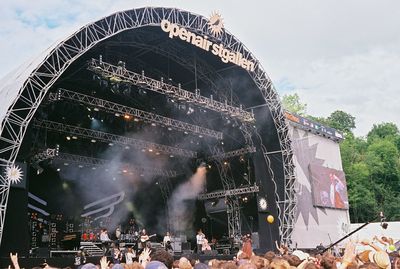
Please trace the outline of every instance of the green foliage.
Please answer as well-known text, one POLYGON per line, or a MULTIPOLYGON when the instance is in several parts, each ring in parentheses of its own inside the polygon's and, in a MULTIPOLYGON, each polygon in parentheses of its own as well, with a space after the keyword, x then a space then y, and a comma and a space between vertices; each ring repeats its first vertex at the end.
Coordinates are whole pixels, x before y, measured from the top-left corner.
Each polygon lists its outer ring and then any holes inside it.
POLYGON ((285 109, 289 111, 297 114, 301 116, 304 116, 306 113, 307 108, 307 104, 303 103, 300 102, 300 98, 298 94, 296 93, 292 94, 287 94, 282 97, 282 104, 285 109))
POLYGON ((340 145, 343 166, 348 184, 348 188, 351 222, 364 222, 373 220, 379 211, 384 211, 388 220, 400 220, 400 152, 398 147, 400 138, 396 125, 392 124, 383 124, 381 125, 375 125, 370 132, 368 139, 360 137, 355 137, 350 133, 340 145))
POLYGON ((356 128, 355 123, 355 117, 350 114, 340 110, 336 110, 327 118, 329 126, 333 127, 334 128, 347 134, 351 133, 352 129, 356 128))
POLYGON ((368 141, 371 141, 375 139, 386 138, 390 139, 394 139, 399 138, 399 130, 395 124, 393 123, 383 123, 379 124, 374 124, 373 127, 367 136, 368 141))

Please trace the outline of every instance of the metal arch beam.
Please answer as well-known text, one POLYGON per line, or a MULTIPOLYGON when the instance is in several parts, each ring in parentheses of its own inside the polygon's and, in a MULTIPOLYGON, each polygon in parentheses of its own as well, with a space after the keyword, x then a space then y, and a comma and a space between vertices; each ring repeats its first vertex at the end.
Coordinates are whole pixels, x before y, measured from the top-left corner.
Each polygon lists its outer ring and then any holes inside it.
MULTIPOLYGON (((285 120, 279 98, 270 79, 259 62, 241 42, 229 32, 225 30, 218 40, 209 35, 207 25, 207 19, 201 16, 180 9, 166 8, 144 7, 146 8, 135 9, 118 12, 85 26, 63 41, 56 45, 31 73, 24 82, 13 89, 18 94, 10 106, 0 126, 0 171, 0 226, 0 244, 2 237, 10 184, 4 177, 4 169, 15 162, 21 144, 30 121, 50 88, 54 83, 70 65, 74 61, 97 44, 102 41, 125 30, 134 29, 146 26, 159 26, 162 19, 167 19, 172 23, 177 24, 201 35, 207 35, 216 42, 222 43, 224 47, 241 53, 246 58, 255 62, 255 71, 248 73, 263 95, 265 100, 269 107, 277 131, 282 153, 285 187, 285 195, 278 205, 281 213, 278 217, 280 224, 281 241, 288 244, 292 233, 295 221, 296 199, 294 188, 295 178, 292 149, 287 124, 285 120)), ((268 155, 263 148, 264 156, 268 155)))
POLYGON ((127 82, 142 88, 166 95, 172 98, 192 103, 198 106, 207 108, 214 111, 222 113, 230 117, 237 118, 243 122, 254 122, 255 120, 253 114, 244 110, 241 106, 239 108, 227 104, 227 102, 223 103, 200 95, 200 91, 198 90, 194 93, 183 89, 179 86, 177 87, 173 85, 163 82, 163 80, 158 80, 145 76, 144 73, 140 74, 128 70, 120 66, 116 66, 105 62, 93 59, 89 62, 88 69, 93 72, 116 82, 127 82))
POLYGON ((180 148, 159 144, 136 139, 95 130, 83 128, 51 121, 45 120, 41 120, 35 119, 33 122, 33 126, 36 128, 41 128, 57 132, 76 135, 82 137, 98 140, 104 142, 109 142, 124 145, 132 146, 138 149, 150 149, 154 151, 166 154, 171 154, 190 158, 194 158, 198 155, 196 152, 180 148))
POLYGON ((52 95, 52 98, 56 98, 56 100, 66 99, 76 101, 87 105, 94 106, 113 113, 119 113, 132 116, 143 120, 160 124, 164 126, 168 126, 173 128, 177 130, 190 132, 194 134, 207 136, 212 137, 218 139, 222 139, 223 135, 222 132, 220 132, 199 126, 188 123, 145 111, 130 107, 119 104, 109 101, 97 98, 87 95, 71 91, 64 89, 59 89, 55 95, 52 95))

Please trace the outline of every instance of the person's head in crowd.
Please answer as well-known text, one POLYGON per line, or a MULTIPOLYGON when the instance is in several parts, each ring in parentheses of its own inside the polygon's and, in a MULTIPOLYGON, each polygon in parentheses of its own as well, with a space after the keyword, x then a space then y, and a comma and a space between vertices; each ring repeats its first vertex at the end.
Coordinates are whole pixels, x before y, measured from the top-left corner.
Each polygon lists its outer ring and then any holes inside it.
POLYGON ((147 263, 145 269, 168 269, 165 264, 159 261, 151 261, 147 263))
POLYGON ((159 261, 163 263, 168 268, 172 268, 172 265, 174 261, 172 255, 168 252, 162 249, 159 249, 151 253, 150 257, 151 259, 151 261, 159 261))
POLYGON ((194 267, 194 269, 208 269, 209 268, 207 264, 199 262, 200 263, 197 263, 194 267))
POLYGON ((144 269, 144 268, 141 264, 136 261, 134 262, 133 263, 133 264, 126 265, 124 266, 130 269, 144 269))
POLYGON ((324 253, 324 255, 322 257, 320 264, 323 269, 335 269, 337 268, 336 263, 335 257, 332 255, 328 253, 324 253))
POLYGON ((302 261, 298 256, 294 255, 290 255, 288 260, 287 260, 291 266, 292 266, 296 267, 300 265, 302 261))
POLYGON ((270 264, 269 267, 271 269, 290 269, 290 264, 285 260, 281 258, 274 258, 270 264))
POLYGON ((237 269, 237 265, 232 261, 224 261, 219 265, 220 267, 218 268, 223 269, 237 269))
POLYGON ((182 256, 179 260, 179 268, 182 269, 191 269, 192 267, 189 260, 187 258, 183 257, 182 256))
POLYGON ((273 262, 272 261, 276 256, 276 255, 273 251, 269 251, 265 253, 264 258, 266 258, 269 262, 273 262))
POLYGON ((97 269, 97 266, 92 263, 88 263, 84 264, 81 268, 82 269, 97 269))
POLYGON ((250 258, 250 263, 254 264, 257 268, 258 269, 260 269, 264 267, 265 266, 264 261, 264 259, 258 256, 255 255, 250 258))
POLYGON ((304 252, 300 250, 295 250, 294 252, 293 250, 292 256, 294 256, 298 257, 300 261, 302 261, 307 259, 311 256, 309 254, 304 252))
POLYGON ((238 256, 239 261, 242 260, 248 260, 250 258, 247 253, 243 252, 238 256))
POLYGON ((308 262, 304 265, 303 269, 319 269, 319 267, 313 262, 308 262))
POLYGON ((386 252, 382 251, 371 251, 369 254, 369 258, 370 262, 372 262, 376 264, 379 268, 384 269, 390 269, 391 264, 389 256, 386 252))
POLYGON ((358 268, 361 269, 379 269, 379 267, 374 263, 369 262, 361 264, 358 268))
POLYGON ((174 260, 173 265, 172 263, 172 268, 179 268, 179 260, 174 260))
POLYGON ((240 269, 257 269, 257 268, 254 264, 248 263, 246 263, 241 265, 237 268, 240 269))

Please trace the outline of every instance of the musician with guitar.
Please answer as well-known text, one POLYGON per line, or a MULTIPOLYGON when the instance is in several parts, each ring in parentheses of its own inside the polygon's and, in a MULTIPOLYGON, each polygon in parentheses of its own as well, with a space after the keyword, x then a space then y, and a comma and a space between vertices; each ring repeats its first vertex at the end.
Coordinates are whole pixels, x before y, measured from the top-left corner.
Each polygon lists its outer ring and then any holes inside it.
POLYGON ((156 236, 156 234, 148 235, 145 229, 141 229, 143 230, 141 231, 139 239, 141 244, 141 248, 145 248, 146 246, 146 244, 150 239, 151 238, 155 236, 156 236))

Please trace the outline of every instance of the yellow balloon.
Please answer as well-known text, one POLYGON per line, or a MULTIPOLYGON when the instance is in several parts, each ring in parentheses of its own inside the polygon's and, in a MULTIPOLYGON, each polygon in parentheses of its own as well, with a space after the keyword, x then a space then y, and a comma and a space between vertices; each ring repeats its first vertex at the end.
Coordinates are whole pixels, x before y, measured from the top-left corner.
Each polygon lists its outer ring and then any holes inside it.
POLYGON ((272 224, 274 221, 274 217, 272 215, 268 215, 266 219, 268 223, 272 224))

